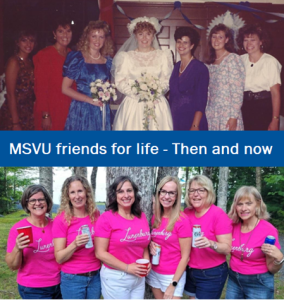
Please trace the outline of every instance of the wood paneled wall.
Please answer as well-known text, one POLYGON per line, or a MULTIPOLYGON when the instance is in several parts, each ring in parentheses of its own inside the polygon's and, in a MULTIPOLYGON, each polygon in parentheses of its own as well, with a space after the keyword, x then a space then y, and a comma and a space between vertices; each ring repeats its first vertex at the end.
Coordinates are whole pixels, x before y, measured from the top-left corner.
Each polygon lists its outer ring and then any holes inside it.
MULTIPOLYGON (((227 7, 223 5, 214 3, 182 3, 182 12, 195 24, 201 25, 206 28, 215 17, 224 13, 229 10, 233 13, 238 13, 238 11, 227 7)), ((270 33, 273 43, 270 54, 277 58, 284 68, 284 22, 282 21, 275 23, 266 23, 264 20, 278 18, 273 16, 264 14, 260 14, 262 20, 256 19, 250 12, 239 12, 239 16, 247 23, 253 23, 257 22, 263 24, 270 33)), ((127 15, 134 18, 144 16, 155 17, 162 20, 173 8, 173 3, 137 2, 128 2, 118 1, 117 4, 122 7, 127 15)), ((175 60, 179 60, 175 48, 174 33, 177 27, 184 26, 192 26, 185 21, 179 11, 175 10, 169 19, 162 21, 163 28, 161 32, 158 36, 159 42, 162 48, 168 48, 172 50, 174 54, 175 60)), ((114 7, 114 14, 115 40, 118 49, 129 36, 126 25, 130 21, 114 7)), ((208 51, 206 35, 206 30, 196 30, 200 33, 201 39, 200 43, 195 53, 196 58, 205 62, 207 57, 208 51)), ((284 5, 262 4, 251 4, 251 7, 264 11, 284 13, 284 5)), ((282 81, 284 85, 284 69, 282 72, 282 81)), ((284 93, 283 84, 282 86, 282 100, 284 93)), ((282 105, 282 113, 284 116, 284 105, 282 105)))

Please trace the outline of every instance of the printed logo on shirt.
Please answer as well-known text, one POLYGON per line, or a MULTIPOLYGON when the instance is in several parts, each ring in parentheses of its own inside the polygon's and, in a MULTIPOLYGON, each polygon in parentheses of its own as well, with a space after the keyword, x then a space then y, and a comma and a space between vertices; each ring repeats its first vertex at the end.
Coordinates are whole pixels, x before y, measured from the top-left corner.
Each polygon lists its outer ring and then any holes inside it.
POLYGON ((126 234, 124 238, 119 240, 121 241, 119 242, 125 242, 123 241, 129 242, 133 242, 137 240, 137 238, 144 237, 144 236, 148 237, 148 240, 150 240, 150 233, 149 231, 143 232, 141 228, 139 233, 130 234, 131 228, 130 226, 127 230, 126 228, 126 234))
POLYGON ((172 233, 171 232, 167 232, 164 228, 162 231, 152 231, 151 235, 152 237, 161 236, 165 236, 165 240, 167 240, 171 235, 172 237, 172 233))
POLYGON ((50 248, 53 248, 54 247, 53 240, 51 243, 44 245, 40 245, 40 244, 42 240, 42 238, 41 238, 38 240, 35 241, 38 243, 38 248, 35 250, 33 250, 33 253, 44 252, 48 252, 50 248))
MULTIPOLYGON (((239 246, 232 246, 232 248, 231 252, 238 251, 242 252, 244 253, 244 257, 246 253, 247 254, 246 257, 250 257, 253 252, 254 252, 254 248, 244 248, 245 244, 244 242, 243 244, 242 244, 239 246)), ((232 241, 235 241, 235 238, 233 238, 232 241)))

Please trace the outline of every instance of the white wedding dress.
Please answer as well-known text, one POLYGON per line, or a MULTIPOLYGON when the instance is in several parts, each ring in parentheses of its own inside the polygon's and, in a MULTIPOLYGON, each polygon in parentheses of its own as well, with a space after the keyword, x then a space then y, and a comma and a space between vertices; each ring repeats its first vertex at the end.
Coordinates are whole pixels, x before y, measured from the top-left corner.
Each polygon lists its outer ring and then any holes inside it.
MULTIPOLYGON (((125 97, 118 109, 116 114, 113 126, 113 130, 144 130, 143 126, 144 110, 145 102, 138 102, 139 98, 131 91, 131 87, 129 84, 129 80, 134 80, 140 78, 142 73, 147 73, 159 79, 164 93, 168 92, 169 86, 169 81, 173 68, 173 60, 171 50, 162 50, 158 49, 146 53, 137 51, 119 52, 115 58, 115 68, 114 77, 116 86, 119 91, 125 95, 125 97)), ((149 130, 173 130, 172 118, 169 105, 167 100, 164 96, 160 96, 158 102, 155 106, 156 123, 153 119, 149 121, 149 130)))

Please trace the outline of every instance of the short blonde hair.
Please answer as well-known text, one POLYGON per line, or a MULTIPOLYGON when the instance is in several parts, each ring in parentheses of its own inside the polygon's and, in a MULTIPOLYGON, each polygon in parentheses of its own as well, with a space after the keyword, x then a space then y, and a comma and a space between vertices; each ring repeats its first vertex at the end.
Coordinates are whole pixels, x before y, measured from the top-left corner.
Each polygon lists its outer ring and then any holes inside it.
POLYGON ((267 211, 267 208, 263 200, 261 195, 257 189, 253 186, 243 186, 237 190, 235 194, 233 202, 231 206, 231 208, 228 214, 229 218, 232 219, 233 223, 238 223, 242 221, 237 212, 236 207, 239 201, 243 199, 252 199, 252 197, 257 202, 258 206, 256 209, 256 213, 255 213, 258 219, 262 219, 267 220, 271 217, 267 211))
POLYGON ((85 28, 78 43, 77 44, 77 49, 78 51, 87 52, 89 49, 89 40, 88 38, 92 31, 97 30, 103 30, 103 31, 105 35, 105 41, 103 46, 100 51, 102 56, 106 57, 107 56, 113 56, 114 54, 114 44, 110 34, 110 29, 108 24, 104 21, 99 20, 97 21, 90 21, 88 25, 85 28))
POLYGON ((73 206, 70 200, 69 195, 69 188, 72 182, 79 181, 83 186, 85 190, 86 194, 86 203, 85 207, 86 211, 90 218, 92 223, 93 223, 98 215, 98 213, 94 199, 92 189, 88 181, 85 177, 79 175, 75 175, 66 179, 64 183, 63 184, 61 192, 61 201, 60 206, 58 211, 58 215, 64 212, 65 219, 69 226, 70 225, 73 217, 74 217, 74 213, 73 206))
POLYGON ((186 186, 186 191, 185 202, 188 208, 192 209, 193 208, 190 202, 189 195, 189 189, 192 183, 195 182, 196 182, 201 186, 206 189, 208 194, 206 202, 209 208, 209 206, 215 203, 216 199, 215 192, 214 190, 212 181, 206 176, 202 175, 197 175, 195 176, 189 180, 186 186))
POLYGON ((145 22, 138 22, 135 27, 133 31, 134 34, 140 33, 141 32, 146 31, 153 34, 154 35, 156 34, 156 30, 152 24, 148 22, 144 21, 145 22))
POLYGON ((177 183, 176 184, 177 188, 176 193, 177 191, 176 199, 175 203, 173 205, 166 230, 168 231, 172 231, 176 222, 180 217, 181 216, 180 212, 181 208, 181 186, 178 178, 173 176, 166 176, 159 182, 156 193, 155 198, 155 220, 153 226, 153 228, 159 228, 163 215, 163 208, 159 200, 160 195, 160 191, 166 183, 171 182, 177 183))

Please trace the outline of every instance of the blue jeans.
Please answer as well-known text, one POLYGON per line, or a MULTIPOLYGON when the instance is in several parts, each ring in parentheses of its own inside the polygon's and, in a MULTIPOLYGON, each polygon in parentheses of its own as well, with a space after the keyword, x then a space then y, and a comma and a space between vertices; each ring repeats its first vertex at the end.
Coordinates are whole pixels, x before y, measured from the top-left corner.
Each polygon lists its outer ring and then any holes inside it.
POLYGON ((186 274, 186 282, 184 290, 184 293, 190 296, 194 296, 198 299, 219 299, 222 293, 222 291, 228 275, 228 267, 226 262, 216 267, 205 269, 196 269, 187 267, 186 274))
POLYGON ((71 274, 65 273, 61 271, 61 282, 60 286, 63 299, 100 299, 101 295, 101 288, 100 271, 95 275, 90 277, 86 276, 80 276, 75 274, 71 274))
POLYGON ((274 275, 269 272, 263 273, 262 274, 246 275, 235 272, 229 269, 229 277, 226 294, 226 299, 274 299, 274 275))
POLYGON ((54 286, 37 288, 26 287, 19 284, 18 285, 18 290, 20 295, 22 299, 62 299, 60 288, 60 286, 59 284, 54 286))

